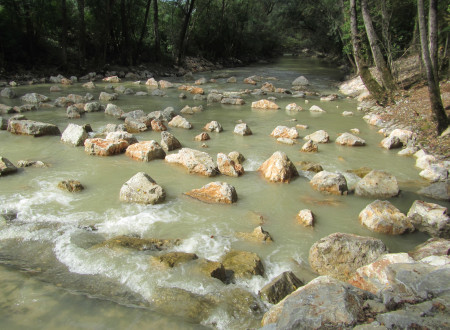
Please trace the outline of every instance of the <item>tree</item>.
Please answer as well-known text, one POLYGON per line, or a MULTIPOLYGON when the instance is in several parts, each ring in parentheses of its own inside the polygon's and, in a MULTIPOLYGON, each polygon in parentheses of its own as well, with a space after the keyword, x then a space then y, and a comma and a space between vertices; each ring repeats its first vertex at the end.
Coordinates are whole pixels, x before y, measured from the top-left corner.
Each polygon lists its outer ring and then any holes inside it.
POLYGON ((186 44, 185 46, 185 44, 186 36, 192 14, 194 8, 195 0, 186 0, 185 5, 183 11, 183 21, 182 26, 180 32, 179 40, 178 44, 178 48, 177 63, 180 64, 184 61, 185 51, 186 44))
POLYGON ((155 42, 154 40, 155 46, 155 58, 157 61, 160 60, 161 54, 161 44, 159 26, 159 15, 158 4, 158 0, 154 0, 153 4, 154 18, 153 22, 154 28, 154 34, 155 42))
POLYGON ((424 0, 417 0, 418 17, 422 59, 425 69, 427 78, 429 95, 433 117, 433 118, 437 125, 437 133, 440 134, 448 127, 448 119, 445 112, 441 98, 440 92, 439 81, 437 74, 438 69, 437 66, 437 59, 432 59, 432 56, 437 57, 437 53, 431 53, 429 49, 437 49, 437 38, 433 37, 438 33, 433 29, 437 29, 437 22, 430 22, 437 19, 437 0, 430 0, 429 13, 429 28, 434 31, 429 31, 430 38, 427 37, 427 30, 424 7, 424 0))
POLYGON ((79 29, 78 33, 79 37, 78 43, 79 41, 79 56, 81 64, 82 65, 84 65, 85 60, 86 56, 86 40, 85 38, 86 34, 85 13, 85 0, 77 0, 77 4, 79 16, 79 29))
POLYGON ((354 56, 358 72, 363 82, 370 93, 374 97, 376 101, 383 105, 386 101, 386 95, 383 89, 373 77, 367 65, 363 60, 361 54, 361 47, 360 43, 358 30, 357 19, 356 0, 350 0, 350 14, 351 36, 352 43, 354 56))
POLYGON ((387 94, 390 98, 393 91, 398 90, 391 72, 387 65, 380 48, 378 44, 378 39, 377 35, 373 26, 372 20, 368 6, 367 0, 361 0, 361 9, 365 27, 371 50, 374 61, 377 68, 381 75, 382 82, 387 94))
POLYGON ((67 65, 67 7, 66 0, 61 0, 62 27, 61 31, 61 38, 62 58, 62 64, 65 69, 66 69, 67 65))

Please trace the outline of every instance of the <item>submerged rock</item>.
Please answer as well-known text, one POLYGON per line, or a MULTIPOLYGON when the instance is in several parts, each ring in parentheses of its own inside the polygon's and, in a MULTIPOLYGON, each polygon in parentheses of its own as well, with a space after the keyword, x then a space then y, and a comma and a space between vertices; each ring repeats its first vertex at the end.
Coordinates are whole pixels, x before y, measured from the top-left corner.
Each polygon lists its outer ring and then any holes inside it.
POLYGON ((194 189, 185 193, 187 195, 201 201, 209 203, 230 204, 237 202, 238 197, 235 188, 227 183, 223 182, 212 182, 198 189, 194 189))
POLYGON ((110 248, 128 248, 140 251, 148 251, 146 250, 158 251, 165 250, 181 244, 181 240, 177 239, 170 239, 148 238, 142 238, 126 236, 118 236, 107 240, 99 244, 94 246, 93 248, 99 248, 103 247, 110 248))
POLYGON ((312 245, 309 252, 309 262, 312 269, 322 275, 329 275, 342 280, 346 280, 351 277, 356 270, 360 267, 375 261, 382 255, 387 253, 388 251, 384 243, 380 240, 375 238, 343 233, 335 233, 321 239, 312 245))
POLYGON ((365 197, 378 198, 387 198, 397 196, 399 192, 398 184, 396 178, 392 175, 384 171, 372 170, 366 175, 356 184, 355 189, 355 194, 359 196, 365 197))
POLYGON ((447 180, 434 183, 427 187, 420 189, 417 193, 424 196, 439 200, 450 201, 450 181, 448 178, 447 180))
POLYGON ((261 172, 264 178, 272 182, 282 182, 289 183, 294 177, 298 176, 298 172, 294 165, 287 156, 284 152, 277 151, 257 169, 261 172))
POLYGON ((78 192, 84 190, 84 186, 77 180, 65 180, 58 183, 58 188, 62 190, 65 190, 69 192, 78 192))
POLYGON ((237 278, 250 278, 255 275, 264 275, 264 267, 259 256, 255 253, 251 252, 233 250, 224 255, 221 261, 227 272, 232 272, 232 277, 237 278))
POLYGON ((0 156, 0 176, 4 176, 5 175, 14 173, 18 170, 7 158, 0 156))
POLYGON ((198 259, 197 255, 193 253, 179 252, 170 252, 157 256, 151 257, 151 262, 153 266, 164 269, 173 268, 181 264, 187 263, 187 262, 198 259))
POLYGON ((414 231, 414 226, 412 225, 410 220, 393 205, 388 201, 384 201, 376 200, 370 204, 363 210, 359 214, 359 222, 373 231, 386 234, 395 235, 401 234, 407 232, 414 231))
POLYGON ((342 195, 347 194, 348 190, 346 178, 342 174, 338 173, 334 173, 326 171, 322 171, 318 173, 311 179, 310 184, 314 189, 325 193, 338 195, 342 195))
POLYGON ((236 236, 242 239, 249 241, 261 243, 272 242, 273 240, 269 233, 266 231, 260 226, 257 226, 253 231, 249 233, 245 232, 240 232, 236 233, 236 236))
POLYGON ((169 163, 174 163, 182 165, 187 168, 189 173, 194 173, 199 174, 210 177, 216 175, 218 171, 217 167, 213 159, 207 153, 199 151, 194 149, 187 148, 183 148, 177 152, 179 153, 167 155, 164 160, 169 163))
POLYGON ((132 203, 149 204, 155 204, 163 202, 165 200, 166 194, 163 188, 156 183, 150 176, 143 172, 138 172, 123 185, 120 190, 120 200, 124 202, 132 203))

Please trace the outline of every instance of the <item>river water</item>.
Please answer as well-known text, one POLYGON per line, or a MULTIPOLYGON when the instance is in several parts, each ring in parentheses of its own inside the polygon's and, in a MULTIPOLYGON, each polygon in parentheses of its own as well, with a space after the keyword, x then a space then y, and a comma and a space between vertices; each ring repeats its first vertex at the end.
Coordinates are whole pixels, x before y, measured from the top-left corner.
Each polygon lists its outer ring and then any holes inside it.
MULTIPOLYGON (((277 150, 284 151, 293 162, 310 161, 320 163, 327 171, 344 171, 361 167, 386 170, 396 176, 402 191, 400 196, 389 200, 405 214, 415 199, 423 199, 414 193, 426 183, 420 178, 413 158, 398 156, 395 150, 385 150, 378 146, 382 138, 375 129, 364 122, 355 101, 343 98, 332 102, 320 102, 317 96, 302 98, 276 94, 279 111, 252 111, 250 103, 263 98, 246 94, 244 106, 206 105, 206 101, 194 101, 191 96, 184 100, 177 98, 180 92, 176 88, 166 90, 167 97, 122 95, 114 102, 125 111, 140 109, 149 112, 172 106, 177 112, 186 105, 204 105, 204 111, 186 118, 195 126, 193 130, 169 129, 184 146, 207 152, 215 159, 218 152, 240 151, 246 158, 244 176, 237 178, 223 177, 209 178, 188 174, 184 168, 158 160, 142 163, 121 155, 110 157, 99 157, 86 155, 83 147, 69 147, 54 136, 36 138, 15 135, 0 130, 0 155, 15 163, 19 160, 40 160, 49 164, 49 168, 24 168, 19 173, 0 178, 0 212, 17 211, 17 218, 0 224, 0 323, 4 328, 91 329, 136 329, 245 328, 258 326, 266 305, 256 298, 254 304, 260 308, 246 309, 232 293, 242 289, 256 297, 260 288, 284 271, 291 270, 306 282, 314 276, 307 268, 309 247, 318 239, 337 231, 381 238, 392 252, 407 251, 429 238, 421 232, 398 236, 379 235, 364 228, 358 223, 358 214, 371 200, 354 196, 328 196, 312 190, 307 179, 300 177, 287 184, 268 183, 255 170, 277 150), (183 243, 170 251, 194 252, 200 258, 218 261, 230 249, 256 252, 263 261, 266 274, 226 285, 217 279, 201 277, 192 272, 189 263, 169 270, 154 269, 148 259, 154 252, 123 249, 93 248, 95 244, 119 235, 127 235, 145 238, 179 238, 183 243), (159 205, 135 205, 119 203, 119 191, 123 183, 140 170, 149 174, 167 193, 166 201, 159 205), (206 205, 182 194, 212 181, 225 181, 235 187, 239 198, 235 205, 206 205), (269 134, 278 125, 293 126, 306 123, 310 128, 301 131, 298 145, 280 145, 269 134), (304 136, 322 128, 330 134, 332 143, 320 145, 317 154, 300 153, 304 136), (363 147, 342 147, 333 143, 337 135, 357 127, 368 145, 363 147), (260 224, 273 237, 273 242, 264 244, 243 241, 236 236, 236 232, 250 232, 260 224), (220 133, 211 133, 205 149, 194 138, 210 120, 217 120, 225 130, 220 133), (306 228, 296 222, 295 215, 303 208, 312 209, 316 220, 315 228, 306 228), (69 179, 79 180, 86 188, 80 193, 64 193, 57 188, 57 182, 69 179), (319 115, 308 112, 288 113, 283 108, 294 101, 306 109, 315 104, 328 112, 319 115), (247 122, 254 134, 244 137, 233 134, 234 125, 240 120, 247 122), (354 111, 354 117, 342 117, 342 111, 354 111)), ((303 75, 309 79, 311 89, 323 94, 337 92, 337 83, 343 76, 337 69, 314 60, 283 57, 275 63, 197 74, 196 78, 210 78, 220 73, 236 76, 238 83, 227 83, 225 78, 203 85, 204 90, 235 91, 252 87, 241 83, 243 78, 253 75, 278 78, 273 83, 276 87, 289 88, 296 77, 303 75)), ((103 113, 88 113, 78 120, 68 120, 62 107, 25 113, 27 118, 55 124, 63 131, 69 122, 80 124, 90 123, 95 132, 104 124, 121 122, 103 113)), ((19 96, 29 92, 43 93, 53 99, 72 93, 84 95, 87 91, 78 83, 54 94, 49 92, 50 85, 21 86, 14 89, 19 96)), ((149 131, 136 134, 138 140, 160 140, 160 133, 149 131)), ((96 98, 107 84, 96 81, 97 88, 91 92, 96 98)), ((146 92, 145 87, 126 82, 125 86, 146 92)), ((21 100, 1 99, 2 103, 17 105, 21 100)))

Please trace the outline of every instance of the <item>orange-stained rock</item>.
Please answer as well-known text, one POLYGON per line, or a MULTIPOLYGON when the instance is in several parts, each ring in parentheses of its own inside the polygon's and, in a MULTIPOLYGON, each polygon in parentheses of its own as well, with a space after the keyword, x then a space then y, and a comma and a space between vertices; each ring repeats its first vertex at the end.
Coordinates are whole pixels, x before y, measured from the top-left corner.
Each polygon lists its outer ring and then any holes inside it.
POLYGON ((185 90, 191 93, 192 94, 199 94, 203 95, 204 94, 204 90, 202 88, 194 86, 187 85, 183 85, 177 88, 180 90, 185 90))
POLYGON ((257 169, 261 172, 266 179, 272 182, 282 182, 289 183, 291 179, 298 175, 297 170, 294 165, 289 159, 285 153, 280 151, 277 151, 257 169))
POLYGON ((150 161, 154 159, 165 159, 166 154, 160 145, 154 140, 144 141, 130 145, 126 150, 126 155, 131 158, 136 160, 143 161, 150 161))
POLYGON ((396 254, 387 254, 383 255, 376 261, 357 269, 355 273, 348 281, 352 285, 364 290, 377 294, 389 284, 387 267, 392 264, 397 263, 412 263, 415 261, 406 253, 398 253, 396 254))
POLYGON ((258 83, 251 78, 249 77, 247 78, 246 78, 242 81, 247 84, 255 85, 258 83))
POLYGON ((121 153, 125 151, 129 145, 127 141, 123 140, 110 140, 98 138, 94 138, 92 139, 86 139, 84 143, 85 147, 85 152, 91 155, 104 156, 109 156, 121 153))
POLYGON ((151 122, 151 126, 152 130, 158 132, 162 131, 166 131, 167 129, 167 128, 162 121, 155 119, 154 118, 151 122))
POLYGON ((204 202, 211 203, 229 204, 237 202, 237 194, 235 188, 227 183, 223 182, 212 182, 198 189, 194 189, 184 194, 204 202))
POLYGON ((217 158, 217 163, 220 173, 228 176, 237 177, 243 174, 244 170, 241 164, 237 164, 232 160, 225 154, 221 153, 218 153, 217 158))
POLYGON ((197 141, 205 141, 210 139, 210 137, 206 132, 202 132, 202 133, 194 137, 194 140, 197 141))
POLYGON ((278 110, 280 107, 275 103, 266 99, 263 99, 258 101, 252 102, 252 103, 251 107, 254 108, 259 109, 278 110))

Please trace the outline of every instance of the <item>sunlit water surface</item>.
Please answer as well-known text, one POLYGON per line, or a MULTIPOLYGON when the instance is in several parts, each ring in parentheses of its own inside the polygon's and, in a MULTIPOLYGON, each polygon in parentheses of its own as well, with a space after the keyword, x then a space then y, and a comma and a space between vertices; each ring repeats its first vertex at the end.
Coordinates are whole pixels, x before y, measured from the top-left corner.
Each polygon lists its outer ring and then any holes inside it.
MULTIPOLYGON (((5 329, 34 328, 58 329, 67 328, 112 329, 179 329, 208 327, 235 328, 258 327, 262 313, 247 318, 233 312, 233 306, 212 308, 205 316, 198 317, 191 315, 178 306, 156 307, 151 303, 161 288, 180 288, 202 297, 210 295, 219 296, 233 288, 242 288, 256 295, 261 287, 283 271, 291 270, 304 280, 311 280, 311 273, 306 270, 309 249, 316 240, 335 232, 344 232, 381 238, 392 252, 407 251, 429 237, 419 233, 396 236, 379 235, 364 228, 358 223, 358 214, 371 200, 354 196, 328 196, 312 190, 307 179, 300 177, 288 184, 276 184, 265 181, 255 170, 277 150, 284 151, 294 163, 305 160, 320 163, 327 171, 344 171, 361 167, 386 170, 397 177, 402 192, 400 196, 389 200, 405 214, 415 199, 423 199, 414 193, 426 183, 419 177, 412 158, 398 156, 396 150, 388 151, 377 146, 383 136, 364 122, 355 101, 342 98, 332 102, 320 102, 318 97, 294 98, 290 95, 273 95, 281 109, 277 111, 251 110, 250 103, 263 98, 246 94, 244 106, 207 105, 205 101, 194 101, 190 95, 185 101, 178 98, 180 91, 175 88, 166 90, 167 97, 122 95, 114 102, 125 111, 140 109, 149 112, 172 106, 177 112, 187 105, 204 105, 204 111, 186 118, 195 126, 192 130, 173 128, 169 129, 185 146, 208 152, 215 159, 218 152, 240 151, 246 158, 244 176, 237 178, 221 176, 212 179, 188 174, 184 168, 157 160, 146 163, 137 162, 124 155, 109 157, 96 157, 85 154, 84 148, 65 145, 55 136, 35 138, 13 135, 6 131, 0 131, 0 154, 14 163, 22 159, 43 161, 51 166, 47 168, 24 168, 17 174, 0 178, 0 211, 15 210, 18 218, 0 226, 0 323, 5 329), (196 253, 199 257, 217 261, 229 250, 237 249, 255 252, 263 259, 265 275, 227 285, 215 279, 207 279, 191 274, 188 264, 166 271, 154 270, 149 261, 150 252, 91 248, 97 243, 118 235, 131 235, 147 238, 180 238, 184 242, 172 250, 196 253), (149 174, 167 193, 166 201, 159 205, 135 205, 119 203, 119 191, 123 183, 140 170, 149 174), (228 182, 236 188, 239 199, 236 204, 229 206, 205 204, 182 195, 187 191, 217 180, 228 182), (278 125, 293 126, 307 123, 308 130, 299 130, 300 136, 298 143, 292 146, 277 143, 269 134, 278 125), (315 154, 301 153, 302 137, 322 128, 330 134, 332 143, 319 145, 319 152, 315 154), (334 142, 337 135, 358 127, 368 146, 355 148, 338 146, 334 142), (264 244, 245 242, 236 237, 236 232, 250 232, 261 223, 275 242, 264 244), (206 150, 194 138, 210 120, 217 120, 224 128, 223 133, 212 133, 206 150), (85 187, 84 192, 71 194, 60 191, 57 187, 58 181, 77 178, 85 187), (315 228, 305 228, 296 221, 295 215, 303 208, 312 209, 316 220, 315 228), (244 137, 233 134, 234 125, 240 120, 247 122, 254 134, 244 137), (284 110, 286 105, 295 102, 307 110, 290 114, 284 110), (306 109, 315 104, 326 110, 325 114, 312 114, 306 109), (354 117, 342 117, 342 111, 354 111, 354 117)), ((234 91, 254 87, 241 83, 243 78, 253 75, 278 78, 270 81, 277 87, 290 88, 293 80, 301 74, 309 79, 311 89, 325 95, 337 91, 337 83, 342 77, 337 69, 314 60, 283 57, 277 63, 198 74, 194 77, 210 78, 222 72, 237 77, 237 84, 227 83, 225 77, 202 86, 205 90, 234 91)), ((55 124, 63 131, 69 122, 80 124, 89 123, 95 131, 105 124, 122 122, 102 113, 88 113, 78 120, 67 120, 64 108, 54 108, 25 113, 27 118, 55 124)), ((50 96, 52 100, 71 93, 83 95, 90 91, 96 98, 107 84, 96 81, 97 87, 94 91, 82 89, 81 83, 63 88, 63 92, 49 93, 50 84, 16 87, 16 93, 38 92, 50 96)), ((139 140, 160 140, 160 133, 148 131, 136 135, 139 140)), ((125 86, 146 92, 146 87, 126 82, 125 86)), ((0 101, 12 105, 20 104, 19 99, 0 101)))

